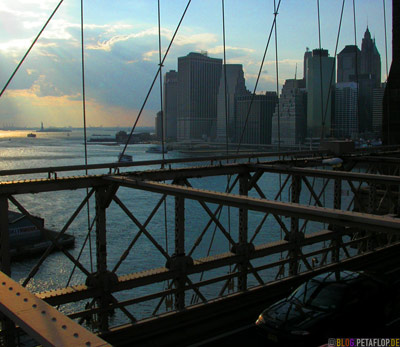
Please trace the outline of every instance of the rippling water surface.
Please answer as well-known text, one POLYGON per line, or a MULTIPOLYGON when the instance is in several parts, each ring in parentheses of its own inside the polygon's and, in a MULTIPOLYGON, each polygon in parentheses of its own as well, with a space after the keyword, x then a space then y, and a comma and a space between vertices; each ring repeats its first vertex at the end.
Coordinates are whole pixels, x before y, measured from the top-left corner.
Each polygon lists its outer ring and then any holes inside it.
MULTIPOLYGON (((2 170, 56 166, 79 165, 84 163, 84 151, 82 131, 73 131, 69 133, 38 133, 36 138, 25 137, 28 132, 0 132, 0 166, 2 170)), ((15 196, 31 214, 44 218, 46 227, 55 230, 61 230, 85 196, 87 190, 76 190, 22 195, 15 196)), ((126 248, 139 230, 116 204, 112 203, 107 211, 107 252, 109 269, 113 269, 126 248)), ((73 269, 72 263, 61 253, 53 253, 44 263, 35 277, 30 282, 28 287, 35 291, 42 291, 65 286, 73 269)), ((165 258, 143 234, 116 273, 122 275, 165 265, 165 258)), ((170 255, 174 252, 174 198, 168 198, 166 206, 162 205, 146 229, 161 246, 167 247, 170 255)), ((143 225, 162 195, 124 188, 120 188, 117 195, 143 225)), ((187 254, 210 219, 197 202, 185 200, 186 230, 185 238, 187 254)), ((193 259, 229 250, 228 242, 219 230, 214 233, 215 227, 211 226, 200 244, 193 253, 193 259)), ((116 162, 122 147, 118 145, 88 145, 88 164, 116 162)), ((88 231, 88 213, 85 207, 67 231, 76 236, 76 247, 70 251, 77 259, 88 231)), ((192 179, 191 184, 195 187, 220 191, 225 191, 227 177, 212 177, 214 178, 192 179)), ((256 238, 256 244, 281 239, 280 231, 269 217, 256 238)), ((161 159, 161 154, 145 153, 150 144, 128 145, 127 153, 132 155, 135 161, 161 159)), ((38 259, 30 259, 12 263, 12 277, 22 282, 38 259)), ((224 209, 220 216, 221 222, 232 234, 233 239, 237 240, 238 219, 237 210, 229 211, 230 219, 228 224, 228 210, 224 209)), ((264 175, 259 184, 269 199, 273 199, 279 185, 278 175, 264 175)), ((126 293, 119 293, 119 299, 129 298, 162 288, 166 284, 158 284, 159 288, 139 288, 126 293)), ((253 233, 263 216, 259 213, 249 212, 249 236, 253 233)), ((91 271, 91 261, 95 256, 87 245, 79 260, 91 271)), ((135 308, 136 313, 146 315, 152 312, 153 303, 144 303, 135 308)), ((84 283, 85 277, 78 269, 71 280, 71 284, 84 283)), ((178 158, 184 155, 175 151, 170 151, 165 158, 178 158)), ((94 198, 90 200, 89 217, 92 221, 94 214, 94 198)), ((0 180, 23 179, 27 177, 9 176, 0 176, 0 180)), ((204 289, 204 293, 215 294, 213 287, 204 289)), ((115 131, 103 131, 100 133, 115 135, 115 131)), ((213 273, 225 273, 230 270, 226 268, 213 273)), ((67 175, 84 174, 80 173, 61 173, 58 175, 67 175)), ((89 173, 102 173, 98 170, 89 173)), ((211 211, 216 208, 210 204, 211 211)), ((47 177, 44 173, 38 177, 47 177)), ((289 195, 286 189, 283 194, 289 195)), ((255 191, 249 194, 256 196, 255 191)), ((139 167, 132 170, 144 169, 139 167)), ((16 209, 10 204, 11 209, 16 209)))

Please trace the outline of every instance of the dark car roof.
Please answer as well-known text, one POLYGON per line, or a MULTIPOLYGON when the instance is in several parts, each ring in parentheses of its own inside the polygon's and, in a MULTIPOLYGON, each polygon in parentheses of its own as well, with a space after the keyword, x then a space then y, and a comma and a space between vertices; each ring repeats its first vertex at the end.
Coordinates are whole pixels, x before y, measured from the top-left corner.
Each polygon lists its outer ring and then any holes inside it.
POLYGON ((358 281, 359 280, 365 279, 366 276, 363 273, 346 270, 343 270, 339 271, 333 271, 321 274, 314 277, 311 279, 322 283, 334 283, 332 282, 339 283, 347 283, 347 284, 358 281))

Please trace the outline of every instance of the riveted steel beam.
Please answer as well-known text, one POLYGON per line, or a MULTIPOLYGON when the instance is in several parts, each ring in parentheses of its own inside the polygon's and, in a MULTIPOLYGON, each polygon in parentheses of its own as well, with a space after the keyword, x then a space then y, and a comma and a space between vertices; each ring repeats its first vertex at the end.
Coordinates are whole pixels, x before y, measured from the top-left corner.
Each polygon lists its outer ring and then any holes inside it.
POLYGON ((183 197, 195 200, 201 200, 212 203, 222 204, 239 208, 244 206, 251 210, 263 212, 268 212, 279 215, 317 221, 327 223, 333 223, 344 226, 351 226, 373 231, 377 231, 391 233, 400 234, 400 221, 394 218, 383 216, 371 215, 362 213, 338 210, 327 208, 300 205, 300 204, 268 200, 225 193, 197 189, 155 182, 145 182, 117 176, 109 177, 107 179, 113 182, 118 182, 120 185, 149 191, 183 197))
POLYGON ((14 281, 0 271, 0 311, 10 318, 39 343, 45 346, 89 346, 91 347, 112 346, 105 341, 70 319, 14 281))

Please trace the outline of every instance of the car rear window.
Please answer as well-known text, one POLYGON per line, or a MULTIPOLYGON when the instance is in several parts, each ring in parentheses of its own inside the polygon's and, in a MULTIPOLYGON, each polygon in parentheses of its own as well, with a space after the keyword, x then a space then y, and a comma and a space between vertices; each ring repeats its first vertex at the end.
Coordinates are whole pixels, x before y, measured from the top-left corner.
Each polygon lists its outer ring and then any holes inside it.
POLYGON ((311 306, 323 310, 329 310, 334 309, 339 306, 343 299, 347 286, 341 283, 325 283, 313 280, 311 280, 301 285, 301 286, 292 294, 290 298, 294 299, 307 306, 311 306))

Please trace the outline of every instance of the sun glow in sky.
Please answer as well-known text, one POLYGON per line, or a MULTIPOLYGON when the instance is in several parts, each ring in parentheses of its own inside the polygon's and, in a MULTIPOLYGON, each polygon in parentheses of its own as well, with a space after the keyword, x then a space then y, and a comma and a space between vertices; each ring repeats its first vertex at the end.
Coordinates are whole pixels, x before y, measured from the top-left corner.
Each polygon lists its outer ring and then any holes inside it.
MULTIPOLYGON (((132 126, 158 68, 157 0, 132 0, 104 1, 85 0, 84 7, 85 71, 87 124, 93 126, 132 126)), ((83 127, 80 28, 80 0, 64 0, 59 9, 28 56, 6 91, 0 99, 0 127, 13 126, 39 127, 42 120, 46 126, 64 126, 83 127)), ((257 74, 273 20, 274 0, 225 0, 226 52, 227 62, 243 64, 248 89, 253 90, 257 74)), ((0 88, 1 90, 40 30, 58 4, 60 0, 2 0, 0 11, 0 88)), ((279 82, 281 86, 286 78, 294 78, 297 63, 297 78, 303 77, 303 55, 306 47, 313 49, 318 47, 317 0, 281 0, 277 21, 278 39, 279 82)), ((192 0, 170 52, 164 64, 163 73, 172 69, 177 69, 177 58, 193 51, 208 51, 209 56, 223 59, 221 0, 192 0)), ((382 60, 382 79, 386 77, 386 65, 383 11, 383 0, 356 0, 356 40, 359 47, 367 25, 376 42, 382 60)), ((334 55, 341 8, 343 0, 320 0, 322 47, 329 50, 330 56, 334 55)), ((186 5, 187 0, 161 0, 161 24, 162 50, 164 54, 186 5)), ((258 91, 276 90, 275 54, 274 37, 272 37, 267 54, 258 91)), ((355 42, 352 1, 346 0, 338 51, 355 42)), ((139 125, 154 125, 155 114, 160 108, 159 84, 156 84, 142 115, 139 125)), ((392 20, 392 8, 390 0, 386 0, 388 59, 389 69, 391 64, 392 20)))

